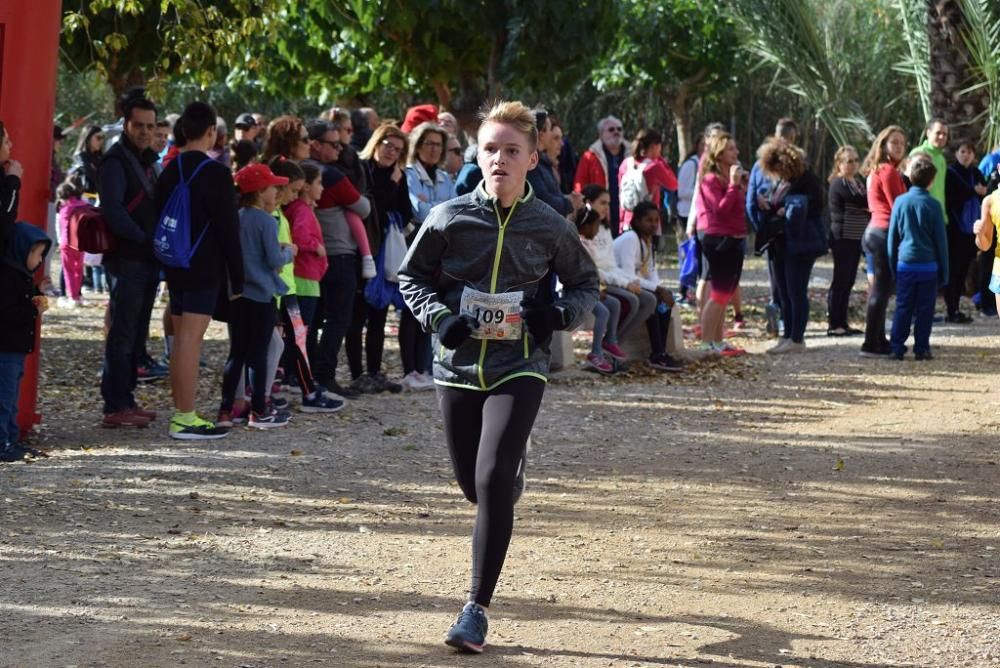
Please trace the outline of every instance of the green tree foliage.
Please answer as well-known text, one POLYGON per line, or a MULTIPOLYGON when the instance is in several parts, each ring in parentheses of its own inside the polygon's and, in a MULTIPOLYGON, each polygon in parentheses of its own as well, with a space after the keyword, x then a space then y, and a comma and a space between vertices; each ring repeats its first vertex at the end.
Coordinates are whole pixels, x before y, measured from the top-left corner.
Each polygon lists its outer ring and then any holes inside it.
POLYGON ((740 44, 735 26, 723 11, 721 2, 714 0, 621 0, 618 4, 620 14, 618 33, 613 46, 595 78, 598 87, 605 90, 616 87, 624 87, 653 94, 659 103, 670 108, 677 131, 678 149, 681 157, 687 154, 690 143, 690 114, 692 106, 702 95, 723 85, 730 86, 734 63, 740 44))
POLYGON ((117 95, 130 85, 153 82, 154 89, 173 77, 186 77, 204 84, 223 76, 233 67, 258 68, 254 46, 264 40, 282 22, 261 18, 265 16, 281 17, 278 0, 227 0, 209 3, 196 0, 64 0, 62 56, 76 71, 94 67, 109 83, 117 95))
POLYGON ((287 11, 294 19, 273 49, 280 55, 284 65, 261 73, 262 83, 272 89, 288 83, 287 73, 301 76, 306 92, 317 97, 334 98, 368 94, 385 88, 405 90, 430 97, 456 113, 463 125, 469 125, 475 112, 485 99, 504 94, 517 87, 546 87, 554 93, 568 89, 585 77, 614 34, 614 4, 603 0, 538 2, 534 0, 433 0, 421 3, 393 0, 291 0, 287 11))

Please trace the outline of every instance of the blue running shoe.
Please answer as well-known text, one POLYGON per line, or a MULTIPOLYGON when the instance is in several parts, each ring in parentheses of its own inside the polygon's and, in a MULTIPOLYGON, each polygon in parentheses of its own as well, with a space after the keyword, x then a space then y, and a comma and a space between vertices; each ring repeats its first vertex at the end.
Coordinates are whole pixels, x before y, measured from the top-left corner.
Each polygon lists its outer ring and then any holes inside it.
POLYGON ((486 645, 486 635, 488 628, 488 619, 484 608, 476 603, 470 601, 463 608, 456 621, 449 630, 446 636, 445 643, 464 652, 473 653, 481 653, 486 645))

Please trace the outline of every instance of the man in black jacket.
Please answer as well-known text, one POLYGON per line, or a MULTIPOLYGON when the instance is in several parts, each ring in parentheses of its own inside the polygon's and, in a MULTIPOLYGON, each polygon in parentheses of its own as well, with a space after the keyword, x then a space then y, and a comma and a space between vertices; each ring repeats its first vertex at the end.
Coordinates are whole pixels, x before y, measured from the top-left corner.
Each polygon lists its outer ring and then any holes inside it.
POLYGON ((152 239, 158 216, 155 200, 153 166, 159 157, 151 148, 157 118, 156 107, 149 99, 136 96, 123 101, 124 131, 120 139, 106 154, 99 167, 100 198, 102 210, 115 238, 115 249, 104 256, 104 265, 112 280, 110 298, 110 326, 107 338, 101 385, 104 402, 102 425, 106 427, 146 427, 156 414, 137 405, 133 394, 137 380, 137 369, 144 351, 149 322, 161 270, 153 255, 152 239))

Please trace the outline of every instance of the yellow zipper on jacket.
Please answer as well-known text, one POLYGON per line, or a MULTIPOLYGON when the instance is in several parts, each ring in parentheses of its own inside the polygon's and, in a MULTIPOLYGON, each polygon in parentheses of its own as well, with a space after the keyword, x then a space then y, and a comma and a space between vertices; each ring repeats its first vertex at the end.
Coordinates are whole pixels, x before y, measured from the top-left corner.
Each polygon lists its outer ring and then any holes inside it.
MULTIPOLYGON (((497 241, 491 275, 490 286, 490 294, 495 294, 498 280, 500 261, 503 248, 503 243, 506 225, 508 224, 513 214, 519 200, 515 200, 505 220, 501 220, 500 213, 495 201, 494 204, 494 209, 499 227, 499 231, 497 241)), ((487 350, 488 340, 484 338, 481 342, 481 347, 478 365, 478 373, 481 389, 486 390, 488 389, 484 374, 483 367, 487 350)))

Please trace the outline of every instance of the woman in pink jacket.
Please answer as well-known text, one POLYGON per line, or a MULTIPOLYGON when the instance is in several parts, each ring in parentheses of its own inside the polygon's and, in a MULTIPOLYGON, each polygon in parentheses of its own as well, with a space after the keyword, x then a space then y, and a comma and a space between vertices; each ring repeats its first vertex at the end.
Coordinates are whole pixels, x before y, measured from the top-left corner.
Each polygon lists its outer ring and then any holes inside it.
MULTIPOLYGON (((678 188, 678 181, 673 171, 662 157, 662 135, 655 130, 643 129, 638 132, 632 145, 633 157, 625 158, 618 171, 619 192, 624 177, 630 170, 641 169, 649 196, 649 200, 661 208, 662 202, 662 189, 675 192, 678 188)), ((630 229, 634 212, 623 207, 620 210, 620 233, 630 229)), ((658 230, 657 234, 662 236, 662 230, 658 230)))
POLYGON ((738 162, 739 150, 729 133, 721 132, 710 137, 704 159, 700 169, 701 178, 698 196, 697 233, 709 271, 710 296, 701 316, 703 346, 707 349, 725 356, 745 355, 744 350, 723 342, 723 332, 725 309, 739 284, 743 263, 743 241, 747 234, 743 206, 745 199, 748 174, 738 162))

